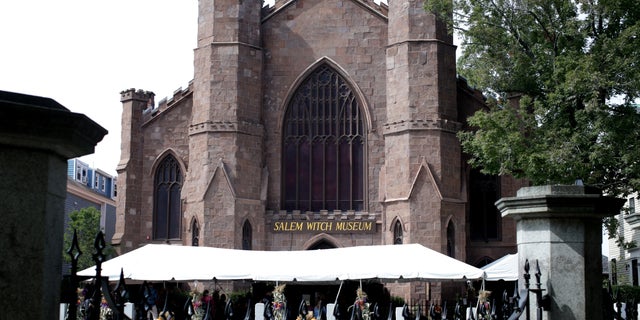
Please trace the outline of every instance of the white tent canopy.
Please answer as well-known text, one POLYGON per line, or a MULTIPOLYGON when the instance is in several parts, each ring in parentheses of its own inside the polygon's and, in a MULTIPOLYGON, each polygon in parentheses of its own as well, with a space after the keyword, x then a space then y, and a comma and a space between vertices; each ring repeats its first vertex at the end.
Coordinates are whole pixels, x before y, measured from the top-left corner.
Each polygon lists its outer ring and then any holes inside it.
MULTIPOLYGON (((259 251, 171 245, 150 244, 102 263, 102 275, 114 280, 119 278, 121 268, 126 279, 153 281, 221 280, 294 281, 306 282, 366 279, 402 279, 447 280, 479 279, 483 277, 483 271, 418 244, 363 246, 318 250, 294 251, 259 251)), ((95 276, 95 266, 78 272, 82 276, 95 276)))
POLYGON ((481 268, 485 273, 485 280, 490 281, 496 281, 501 280, 510 281, 514 281, 518 280, 518 254, 509 254, 481 268))

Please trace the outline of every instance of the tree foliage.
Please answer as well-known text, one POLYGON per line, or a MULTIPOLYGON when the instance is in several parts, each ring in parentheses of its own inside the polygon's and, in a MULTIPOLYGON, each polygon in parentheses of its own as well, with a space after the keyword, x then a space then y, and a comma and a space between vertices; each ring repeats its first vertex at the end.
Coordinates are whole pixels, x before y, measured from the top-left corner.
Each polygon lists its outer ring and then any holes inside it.
POLYGON ((636 102, 640 94, 640 6, 636 0, 452 0, 425 0, 426 9, 439 14, 461 33, 463 53, 458 62, 459 73, 486 95, 489 110, 477 113, 468 120, 472 130, 459 133, 464 151, 471 156, 470 163, 490 174, 512 175, 529 179, 535 184, 558 183, 571 183, 580 178, 587 184, 599 187, 608 194, 625 195, 640 189, 640 114, 636 102))
MULTIPOLYGON (((95 263, 92 256, 95 252, 94 245, 97 233, 101 231, 100 222, 101 213, 95 207, 87 207, 74 211, 69 214, 69 222, 64 234, 63 258, 65 262, 71 262, 71 257, 65 252, 71 247, 74 231, 74 229, 77 235, 78 245, 82 254, 80 256, 78 262, 78 270, 85 269, 94 265, 95 263)), ((111 254, 113 249, 108 246, 104 252, 107 256, 111 254)))

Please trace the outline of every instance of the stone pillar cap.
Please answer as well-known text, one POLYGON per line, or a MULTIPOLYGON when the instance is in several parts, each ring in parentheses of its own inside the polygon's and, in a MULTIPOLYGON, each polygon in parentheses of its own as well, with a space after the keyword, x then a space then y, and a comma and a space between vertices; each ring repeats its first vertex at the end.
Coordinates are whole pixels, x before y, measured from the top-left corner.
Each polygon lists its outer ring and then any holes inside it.
POLYGON ((600 219, 607 216, 612 216, 619 213, 621 208, 624 203, 624 199, 620 199, 613 197, 603 196, 600 190, 592 187, 575 185, 545 185, 541 186, 525 187, 518 190, 516 197, 502 198, 495 203, 503 217, 511 217, 517 220, 525 218, 595 218, 600 219))
POLYGON ((53 99, 5 91, 0 91, 0 145, 25 148, 38 149, 52 152, 68 159, 93 153, 97 144, 109 132, 83 114, 73 113, 53 99))

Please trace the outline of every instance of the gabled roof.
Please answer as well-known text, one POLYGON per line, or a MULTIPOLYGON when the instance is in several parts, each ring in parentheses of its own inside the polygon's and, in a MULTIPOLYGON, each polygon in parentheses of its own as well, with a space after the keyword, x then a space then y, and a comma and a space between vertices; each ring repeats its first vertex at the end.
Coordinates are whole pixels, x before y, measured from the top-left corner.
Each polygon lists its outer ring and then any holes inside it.
MULTIPOLYGON (((267 6, 263 7, 262 12, 262 22, 264 23, 272 17, 284 11, 293 4, 300 1, 305 1, 303 0, 276 0, 274 6, 267 6)), ((376 3, 372 0, 351 0, 351 1, 368 10, 373 14, 378 16, 386 21, 388 20, 388 6, 382 2, 376 3)), ((322 1, 320 0, 312 0, 315 1, 322 1)))

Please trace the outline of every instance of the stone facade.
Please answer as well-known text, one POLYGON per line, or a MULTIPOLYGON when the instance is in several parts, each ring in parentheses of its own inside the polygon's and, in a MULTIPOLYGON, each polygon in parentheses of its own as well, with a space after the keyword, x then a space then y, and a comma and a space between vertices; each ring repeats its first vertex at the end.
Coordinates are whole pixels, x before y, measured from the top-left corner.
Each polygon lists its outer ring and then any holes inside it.
MULTIPOLYGON (((132 89, 123 91, 122 154, 118 170, 119 188, 115 242, 124 253, 151 241, 191 245, 196 238, 199 245, 260 250, 300 250, 314 248, 319 245, 337 247, 394 243, 396 222, 400 222, 403 243, 420 243, 442 253, 451 245, 454 258, 473 264, 515 252, 515 230, 513 220, 499 220, 500 237, 487 241, 472 241, 470 236, 469 172, 455 133, 464 126, 465 118, 483 106, 483 97, 455 75, 455 46, 444 25, 422 9, 422 1, 394 0, 389 6, 365 0, 277 1, 273 7, 262 8, 259 1, 199 0, 198 46, 195 50, 195 76, 188 88, 177 90, 172 98, 153 104, 154 93, 132 89), (283 120, 292 97, 303 82, 321 66, 328 67, 348 83, 358 102, 365 127, 364 148, 364 205, 362 210, 285 211, 283 201, 283 120), (154 180, 159 162, 167 155, 177 158, 182 173, 180 239, 154 239, 154 180), (348 232, 325 228, 294 230, 275 226, 291 226, 293 222, 320 222, 326 227, 342 221, 355 228, 348 232), (355 230, 371 222, 372 230, 355 230), (448 240, 447 226, 456 231, 448 240), (248 227, 250 231, 250 243, 246 244, 248 227)), ((512 195, 526 182, 502 177, 499 191, 502 196, 512 195)), ((409 287, 413 295, 424 295, 424 286, 409 287)))

